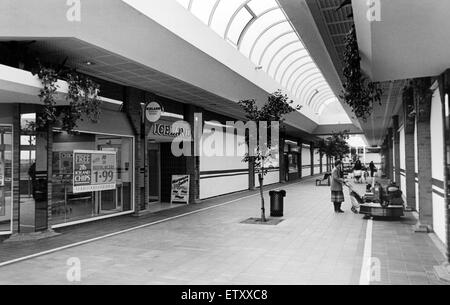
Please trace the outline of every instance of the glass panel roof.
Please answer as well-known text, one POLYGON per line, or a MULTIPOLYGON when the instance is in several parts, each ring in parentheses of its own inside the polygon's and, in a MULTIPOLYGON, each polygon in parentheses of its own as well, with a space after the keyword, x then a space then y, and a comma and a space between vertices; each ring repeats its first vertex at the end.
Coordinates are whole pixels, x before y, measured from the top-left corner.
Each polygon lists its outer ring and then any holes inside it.
POLYGON ((252 61, 256 67, 260 67, 282 86, 290 91, 301 105, 308 106, 317 113, 322 113, 326 106, 337 100, 335 96, 319 69, 305 48, 300 38, 276 0, 176 0, 185 8, 207 25, 225 40, 231 44, 252 61))

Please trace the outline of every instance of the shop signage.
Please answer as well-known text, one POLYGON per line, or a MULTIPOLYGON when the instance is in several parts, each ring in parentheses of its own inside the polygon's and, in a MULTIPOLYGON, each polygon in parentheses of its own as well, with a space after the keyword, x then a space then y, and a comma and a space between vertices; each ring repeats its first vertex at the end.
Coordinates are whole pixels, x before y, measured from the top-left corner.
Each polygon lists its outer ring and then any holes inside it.
POLYGON ((189 204, 189 194, 190 180, 190 176, 188 175, 173 175, 172 178, 171 200, 172 205, 173 204, 189 204))
POLYGON ((116 152, 108 151, 73 151, 73 166, 74 170, 73 175, 73 193, 81 193, 116 189, 117 169, 117 156, 116 152))
POLYGON ((0 159, 0 187, 4 187, 5 185, 5 165, 4 161, 0 159))
POLYGON ((149 136, 149 139, 160 141, 172 141, 176 138, 181 139, 191 140, 191 129, 189 123, 180 121, 181 122, 174 122, 163 120, 161 120, 152 124, 149 136))
POLYGON ((160 120, 163 111, 162 107, 159 103, 155 102, 152 102, 148 104, 146 108, 146 117, 148 121, 154 123, 160 120))

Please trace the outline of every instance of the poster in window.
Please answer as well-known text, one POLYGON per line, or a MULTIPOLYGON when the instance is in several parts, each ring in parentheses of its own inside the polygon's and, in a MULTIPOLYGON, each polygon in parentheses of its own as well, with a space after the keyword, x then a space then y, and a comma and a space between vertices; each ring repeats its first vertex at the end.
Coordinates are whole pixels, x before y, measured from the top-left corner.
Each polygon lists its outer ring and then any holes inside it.
POLYGON ((116 189, 117 171, 117 156, 116 152, 102 151, 74 151, 73 156, 73 193, 80 193, 111 190, 116 189))
POLYGON ((5 185, 5 164, 3 160, 1 158, 0 161, 0 187, 4 187, 5 185))
POLYGON ((190 180, 190 176, 188 175, 173 175, 172 178, 171 199, 171 204, 189 204, 189 194, 190 180))

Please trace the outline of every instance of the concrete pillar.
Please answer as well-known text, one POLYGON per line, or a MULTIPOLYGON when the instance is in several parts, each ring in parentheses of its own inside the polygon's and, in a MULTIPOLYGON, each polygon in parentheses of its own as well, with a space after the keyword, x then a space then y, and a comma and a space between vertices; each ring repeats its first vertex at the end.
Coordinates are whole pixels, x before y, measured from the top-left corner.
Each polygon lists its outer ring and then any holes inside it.
MULTIPOLYGON (((194 152, 198 151, 198 147, 200 143, 194 140, 200 141, 201 140, 194 137, 191 143, 191 148, 192 156, 186 157, 186 174, 190 176, 190 191, 189 202, 192 204, 200 202, 200 156, 195 156, 194 152)), ((193 105, 185 105, 184 113, 185 119, 191 127, 191 131, 192 135, 193 135, 195 124, 195 113, 200 113, 203 109, 197 107, 193 105)), ((203 127, 203 122, 197 122, 202 129, 203 127)))
MULTIPOLYGON (((432 231, 433 221, 432 190, 432 173, 431 150, 431 145, 430 122, 432 97, 431 93, 423 97, 415 91, 415 98, 417 127, 418 165, 419 191, 419 203, 420 209, 419 218, 420 224, 417 230, 430 232, 432 231)), ((426 88, 431 87, 431 82, 429 78, 417 80, 421 87, 426 88)))
POLYGON ((139 212, 146 209, 147 201, 146 203, 144 175, 145 177, 145 163, 144 165, 146 141, 145 126, 143 123, 143 115, 141 105, 141 103, 145 103, 145 92, 129 87, 124 89, 124 110, 127 115, 135 133, 135 153, 134 157, 135 175, 134 179, 135 181, 135 216, 139 215, 139 212))
POLYGON ((21 124, 20 109, 21 105, 16 103, 14 107, 13 126, 13 181, 12 185, 13 199, 13 228, 12 233, 16 234, 20 233, 20 216, 19 218, 20 212, 20 134, 21 124))
POLYGON ((387 177, 392 180, 395 179, 394 174, 394 154, 393 135, 393 130, 391 127, 388 131, 388 136, 387 140, 388 144, 388 162, 389 166, 388 170, 387 177))
POLYGON ((311 176, 314 176, 315 172, 314 154, 314 142, 311 142, 310 144, 310 148, 311 164, 311 176))
POLYGON ((286 170, 286 161, 284 156, 285 140, 285 133, 282 131, 280 131, 280 135, 279 160, 279 164, 280 170, 279 168, 280 181, 281 183, 285 183, 287 181, 286 176, 287 175, 286 170))
POLYGON ((302 179, 303 177, 302 169, 303 167, 303 144, 301 140, 299 140, 297 144, 298 144, 299 148, 299 152, 298 157, 299 155, 298 162, 298 167, 299 175, 299 179, 302 179))
POLYGON ((395 172, 394 179, 396 183, 400 186, 401 177, 400 166, 401 162, 400 161, 400 144, 399 123, 399 116, 397 115, 393 117, 393 136, 394 154, 395 158, 394 162, 395 166, 395 172))
POLYGON ((406 197, 406 210, 416 210, 416 190, 415 175, 416 171, 415 166, 415 119, 411 114, 414 109, 414 93, 412 89, 407 89, 409 90, 404 91, 403 96, 405 136, 405 150, 405 159, 406 181, 406 189, 403 191, 406 197))

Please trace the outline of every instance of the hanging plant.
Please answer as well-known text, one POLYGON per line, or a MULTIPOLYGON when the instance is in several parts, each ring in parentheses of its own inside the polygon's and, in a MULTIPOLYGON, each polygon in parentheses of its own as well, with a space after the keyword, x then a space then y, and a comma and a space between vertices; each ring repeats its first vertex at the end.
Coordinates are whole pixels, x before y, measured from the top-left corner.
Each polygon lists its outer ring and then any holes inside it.
POLYGON ((78 122, 82 121, 86 118, 95 123, 97 122, 100 114, 100 108, 101 102, 99 98, 100 89, 99 85, 90 79, 73 71, 67 72, 58 72, 54 69, 41 67, 37 75, 42 83, 43 87, 40 91, 39 97, 43 103, 43 109, 42 114, 38 116, 36 123, 36 128, 44 128, 56 125, 61 127, 61 129, 72 134, 77 127, 78 122), (68 93, 66 97, 68 104, 67 106, 57 106, 55 97, 57 93, 58 86, 57 83, 58 79, 63 79, 67 81, 69 86, 68 93))
POLYGON ((379 83, 371 82, 364 76, 361 70, 361 59, 357 39, 355 26, 353 26, 351 30, 346 36, 345 41, 346 49, 344 53, 344 66, 343 73, 345 78, 344 89, 340 97, 350 106, 357 117, 365 121, 370 117, 373 111, 374 102, 381 104, 381 97, 383 92, 379 87, 379 83))
POLYGON ((417 117, 421 118, 425 113, 428 113, 431 106, 431 99, 433 95, 433 91, 431 88, 431 83, 429 78, 419 78, 413 79, 408 81, 408 83, 403 90, 410 93, 414 99, 414 104, 410 105, 408 110, 409 111, 409 117, 417 117), (430 102, 426 103, 427 99, 430 102), (409 110, 412 108, 412 111, 409 110))

